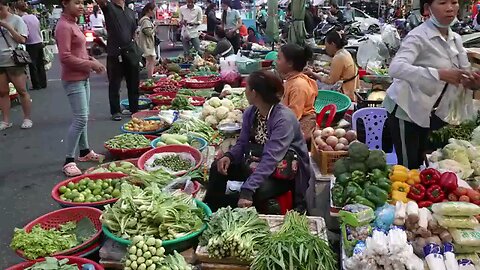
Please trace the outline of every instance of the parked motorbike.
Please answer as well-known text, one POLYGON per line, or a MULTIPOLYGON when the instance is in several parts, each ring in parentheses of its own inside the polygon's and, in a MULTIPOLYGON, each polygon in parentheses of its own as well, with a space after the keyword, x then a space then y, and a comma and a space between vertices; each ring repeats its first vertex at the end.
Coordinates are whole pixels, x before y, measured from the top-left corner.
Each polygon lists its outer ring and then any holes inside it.
POLYGON ((330 31, 337 30, 337 31, 342 30, 343 26, 337 21, 333 18, 332 17, 328 17, 323 21, 321 22, 314 28, 313 33, 316 43, 320 45, 324 45, 326 36, 330 31))
POLYGON ((458 21, 451 27, 452 31, 453 31, 461 35, 465 35, 474 33, 475 31, 470 25, 468 22, 462 21, 458 21))
POLYGON ((86 40, 88 53, 91 56, 97 57, 105 53, 106 53, 107 44, 107 40, 105 34, 104 35, 105 30, 103 29, 94 29, 92 30, 85 30, 84 33, 86 40))

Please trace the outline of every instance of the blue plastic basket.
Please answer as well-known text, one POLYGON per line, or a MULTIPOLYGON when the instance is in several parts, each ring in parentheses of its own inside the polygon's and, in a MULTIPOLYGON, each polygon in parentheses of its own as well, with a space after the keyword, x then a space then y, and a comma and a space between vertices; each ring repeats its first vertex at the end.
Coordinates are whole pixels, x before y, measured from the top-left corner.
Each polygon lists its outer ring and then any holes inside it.
MULTIPOLYGON (((144 101, 147 103, 143 105, 140 105, 139 103, 138 109, 141 110, 147 109, 151 107, 152 101, 150 99, 146 98, 139 98, 139 101, 144 101)), ((122 99, 120 103, 124 108, 128 110, 129 108, 129 103, 128 99, 122 99)))
POLYGON ((184 64, 179 64, 180 68, 183 69, 191 69, 189 68, 193 65, 190 63, 182 63, 184 64))
MULTIPOLYGON (((200 143, 199 147, 194 147, 201 152, 202 151, 208 146, 208 142, 204 139, 199 137, 192 136, 188 136, 189 138, 189 143, 193 141, 196 141, 200 143)), ((151 145, 154 149, 155 148, 157 147, 157 143, 162 139, 159 137, 153 140, 152 139, 151 145)))

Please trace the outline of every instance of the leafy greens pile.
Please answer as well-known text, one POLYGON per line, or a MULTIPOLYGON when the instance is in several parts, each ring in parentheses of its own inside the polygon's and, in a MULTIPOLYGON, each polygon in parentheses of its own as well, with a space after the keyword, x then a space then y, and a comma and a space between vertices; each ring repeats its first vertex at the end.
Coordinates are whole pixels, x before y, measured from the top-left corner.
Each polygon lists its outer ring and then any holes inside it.
POLYGON ((202 209, 198 208, 192 197, 182 192, 166 193, 161 191, 158 185, 152 184, 144 189, 127 184, 122 184, 122 194, 120 198, 113 206, 107 205, 100 219, 102 223, 111 231, 122 238, 128 239, 136 235, 142 235, 158 237, 163 240, 169 240, 178 238, 187 234, 198 230, 202 227, 204 214, 202 209))
POLYGON ((206 246, 210 256, 219 258, 223 258, 233 256, 245 261, 252 261, 258 249, 259 244, 269 233, 269 227, 266 221, 259 218, 258 214, 254 208, 242 208, 232 209, 229 207, 220 209, 212 215, 207 228, 202 235, 200 239, 200 246, 206 246))
POLYGON ((69 260, 67 259, 58 260, 55 258, 51 257, 47 257, 46 256, 45 261, 39 262, 25 269, 26 270, 79 270, 78 266, 75 264, 68 264, 69 260))
POLYGON ((214 143, 218 143, 219 136, 216 136, 216 133, 214 129, 208 125, 204 121, 194 118, 184 119, 174 122, 168 132, 168 133, 173 134, 187 134, 205 139, 209 142, 214 143))
POLYGON ((442 147, 447 144, 450 138, 469 141, 473 138, 471 138, 473 130, 480 125, 480 113, 476 119, 465 122, 459 125, 447 125, 437 130, 432 132, 429 136, 429 141, 437 147, 442 147))

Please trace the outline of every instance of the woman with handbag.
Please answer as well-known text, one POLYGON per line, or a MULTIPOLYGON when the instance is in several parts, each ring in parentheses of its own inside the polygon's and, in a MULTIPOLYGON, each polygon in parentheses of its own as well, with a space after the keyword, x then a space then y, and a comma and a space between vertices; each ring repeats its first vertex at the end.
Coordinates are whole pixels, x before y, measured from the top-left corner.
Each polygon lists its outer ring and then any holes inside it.
POLYGON ((318 94, 318 89, 317 82, 302 73, 307 63, 313 56, 313 52, 309 46, 303 47, 296 44, 287 44, 282 46, 278 55, 277 66, 277 70, 285 80, 284 86, 285 90, 282 99, 282 103, 291 109, 294 113, 299 121, 304 137, 308 144, 316 125, 316 114, 314 104, 316 98, 318 94))
POLYGON ((283 92, 283 87, 281 79, 270 71, 258 71, 250 74, 247 81, 246 96, 251 106, 246 109, 243 115, 243 122, 240 136, 236 144, 216 162, 211 166, 205 201, 213 211, 229 205, 233 207, 246 207, 255 206, 260 212, 264 212, 264 206, 277 197, 291 190, 294 195, 294 208, 300 211, 306 211, 305 196, 311 174, 308 150, 297 119, 290 109, 279 102, 283 92), (240 187, 240 191, 226 196, 226 189, 231 190, 234 185, 229 185, 232 180, 240 187))
POLYGON ((154 24, 151 19, 155 13, 155 4, 151 3, 147 3, 143 9, 141 14, 141 18, 139 21, 139 26, 138 45, 143 53, 143 57, 145 57, 147 70, 148 78, 152 78, 154 71, 156 59, 155 42, 155 32, 156 28, 154 24))
POLYGON ((4 0, 0 0, 0 28, 1 33, 0 42, 0 108, 2 112, 2 120, 0 123, 0 130, 4 130, 11 127, 10 116, 10 108, 11 102, 9 96, 9 83, 12 83, 20 97, 24 118, 21 128, 28 129, 32 127, 33 123, 31 119, 31 101, 30 96, 27 91, 27 81, 26 66, 31 62, 27 52, 17 47, 25 43, 28 35, 28 29, 22 18, 9 12, 8 2, 4 0))
POLYGON ((65 162, 62 170, 67 177, 71 177, 83 174, 74 161, 77 147, 80 148, 80 155, 78 160, 83 162, 88 161, 103 161, 104 156, 96 153, 89 149, 87 129, 88 116, 89 112, 90 89, 89 78, 91 72, 101 73, 105 72, 105 67, 95 59, 89 56, 86 47, 86 41, 82 32, 76 23, 77 19, 83 12, 83 0, 63 0, 62 4, 63 12, 57 24, 55 32, 62 70, 61 76, 64 88, 73 113, 73 120, 68 131, 66 140, 67 152, 65 162))
POLYGON ((425 10, 429 11, 430 18, 422 24, 409 32, 402 42, 401 46, 390 65, 389 74, 395 80, 388 90, 383 104, 388 113, 388 122, 399 163, 411 169, 418 169, 423 163, 427 146, 427 139, 430 131, 438 129, 447 124, 445 114, 448 114, 451 96, 466 90, 462 88, 475 89, 480 89, 480 77, 478 72, 471 73, 467 54, 462 44, 462 37, 451 30, 450 26, 459 11, 459 3, 455 0, 421 0, 421 14, 425 10))

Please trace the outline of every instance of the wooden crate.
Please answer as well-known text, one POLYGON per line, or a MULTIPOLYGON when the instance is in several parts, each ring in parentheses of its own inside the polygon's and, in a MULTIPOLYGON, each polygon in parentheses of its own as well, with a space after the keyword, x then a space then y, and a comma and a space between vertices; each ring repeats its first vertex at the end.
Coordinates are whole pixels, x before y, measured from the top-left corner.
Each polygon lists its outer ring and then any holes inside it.
POLYGON ((317 165, 322 175, 329 175, 333 174, 334 168, 334 163, 339 159, 344 157, 348 157, 348 151, 328 151, 318 150, 318 148, 314 140, 312 140, 311 145, 311 156, 317 165))
MULTIPOLYGON (((248 270, 249 262, 242 261, 237 259, 233 257, 223 258, 222 259, 209 257, 206 247, 198 246, 196 250, 196 257, 198 261, 203 264, 221 265, 246 266, 248 270)), ((310 228, 310 232, 315 235, 327 241, 326 226, 324 219, 321 217, 313 217, 308 217, 310 228)), ((280 230, 283 223, 284 217, 283 215, 266 215, 260 214, 259 217, 266 220, 269 225, 271 233, 280 230)), ((207 268, 210 269, 230 269, 230 268, 207 268)), ((238 268, 231 268, 234 269, 238 268)))

